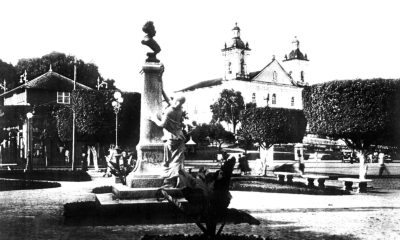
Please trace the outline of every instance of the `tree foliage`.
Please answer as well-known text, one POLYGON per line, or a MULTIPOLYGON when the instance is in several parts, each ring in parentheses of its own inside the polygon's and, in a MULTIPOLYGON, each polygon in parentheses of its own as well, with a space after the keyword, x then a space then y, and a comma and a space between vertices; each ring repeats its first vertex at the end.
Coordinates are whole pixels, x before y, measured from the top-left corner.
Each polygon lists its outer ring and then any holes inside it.
POLYGON ((354 149, 364 151, 368 151, 371 146, 383 145, 392 146, 400 146, 400 123, 398 120, 400 116, 400 80, 372 79, 370 80, 358 80, 336 81, 310 86, 305 88, 303 93, 304 109, 305 115, 309 123, 310 130, 315 133, 338 139, 344 139, 349 146, 354 149))
POLYGON ((199 144, 203 143, 203 142, 207 141, 207 137, 209 137, 210 128, 210 124, 206 124, 204 123, 199 125, 198 125, 194 127, 190 134, 191 134, 193 141, 199 144))
POLYGON ((258 144, 265 149, 270 148, 273 144, 284 143, 290 143, 301 142, 304 136, 306 127, 306 120, 302 111, 300 110, 276 108, 264 107, 262 108, 251 108, 243 111, 241 117, 241 129, 239 132, 239 138, 250 140, 258 144))
POLYGON ((209 135, 210 139, 218 144, 219 151, 221 151, 221 147, 223 143, 229 142, 233 142, 235 139, 235 137, 233 133, 225 130, 225 128, 219 123, 213 123, 215 124, 210 124, 209 129, 209 135))
MULTIPOLYGON (((65 107, 60 109, 57 113, 57 125, 60 138, 66 141, 71 140, 72 132, 72 109, 76 110, 76 132, 78 140, 88 142, 111 143, 115 141, 115 114, 112 105, 114 91, 75 90, 72 95, 72 107, 65 107)), ((122 93, 124 100, 118 115, 118 125, 119 141, 124 145, 134 146, 138 143, 139 139, 140 111, 140 94, 136 93, 122 93)))
MULTIPOLYGON (((74 77, 74 56, 62 53, 56 52, 52 52, 52 53, 45 55, 40 58, 34 58, 20 59, 15 67, 16 71, 19 75, 23 74, 26 69, 27 73, 28 80, 33 79, 49 71, 50 64, 53 71, 58 73, 71 79, 75 78, 74 77)), ((95 89, 97 84, 97 80, 99 77, 101 81, 105 80, 99 73, 97 65, 90 63, 86 63, 82 60, 77 59, 77 82, 78 82, 95 89)), ((108 89, 115 88, 114 84, 114 80, 108 79, 105 81, 109 83, 108 89)), ((20 83, 14 82, 13 87, 20 83)))
MULTIPOLYGON (((14 86, 13 84, 18 81, 18 77, 17 72, 15 68, 12 64, 6 63, 1 60, 0 61, 0 84, 3 84, 3 81, 6 80, 6 86, 8 90, 12 89, 14 86)), ((0 93, 3 93, 4 89, 0 89, 0 93)))
POLYGON ((210 106, 212 113, 212 118, 214 122, 225 121, 233 125, 233 131, 235 134, 236 127, 240 120, 240 113, 245 107, 244 101, 241 92, 232 90, 224 89, 220 94, 220 96, 217 101, 210 106))

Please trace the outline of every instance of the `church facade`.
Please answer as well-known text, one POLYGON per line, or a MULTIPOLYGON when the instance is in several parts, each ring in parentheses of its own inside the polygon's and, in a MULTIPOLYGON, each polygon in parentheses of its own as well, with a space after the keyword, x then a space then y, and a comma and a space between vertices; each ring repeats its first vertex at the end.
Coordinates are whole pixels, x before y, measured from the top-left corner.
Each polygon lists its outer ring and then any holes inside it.
POLYGON ((251 50, 248 43, 243 42, 240 35, 240 28, 236 25, 233 29, 233 38, 229 44, 225 44, 222 50, 222 54, 224 58, 224 75, 218 78, 204 81, 198 83, 180 90, 177 93, 184 95, 188 101, 184 105, 184 109, 188 114, 190 121, 195 121, 198 123, 210 123, 212 116, 210 107, 219 97, 223 89, 231 89, 241 92, 245 103, 253 102, 259 107, 267 106, 281 108, 302 109, 302 92, 303 88, 307 83, 306 79, 309 61, 306 54, 302 53, 299 48, 300 42, 295 38, 292 51, 280 62, 274 57, 263 69, 253 72, 249 72, 247 68, 247 61, 250 55, 251 50))

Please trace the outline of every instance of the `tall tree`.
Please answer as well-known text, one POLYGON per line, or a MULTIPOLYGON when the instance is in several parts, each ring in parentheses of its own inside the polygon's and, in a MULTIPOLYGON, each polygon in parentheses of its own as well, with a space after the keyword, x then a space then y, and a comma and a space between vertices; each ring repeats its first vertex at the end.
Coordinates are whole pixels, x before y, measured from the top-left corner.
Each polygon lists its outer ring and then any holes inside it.
POLYGON ((222 144, 228 142, 232 142, 235 140, 235 136, 230 132, 225 130, 223 126, 219 123, 213 123, 215 124, 210 124, 209 129, 209 135, 210 139, 218 144, 218 148, 220 152, 222 149, 222 144))
POLYGON ((302 111, 300 110, 277 108, 264 107, 262 108, 253 108, 247 109, 242 113, 241 120, 242 125, 240 133, 240 137, 250 139, 261 146, 262 148, 267 149, 275 144, 292 143, 301 142, 304 136, 307 122, 302 111))
POLYGON ((311 132, 337 139, 343 139, 349 147, 357 151, 360 158, 360 178, 365 176, 367 167, 365 163, 365 156, 370 153, 376 150, 379 145, 394 146, 400 146, 400 101, 400 80, 381 79, 361 80, 357 80, 335 81, 306 87, 303 92, 304 110, 311 132))
MULTIPOLYGON (((18 81, 18 77, 17 72, 15 68, 12 64, 7 63, 0 60, 0 84, 3 84, 4 80, 6 81, 6 88, 9 90, 15 87, 15 83, 18 81)), ((0 94, 3 93, 4 89, 1 89, 0 87, 0 94)))
POLYGON ((220 94, 220 96, 216 102, 210 106, 212 113, 212 118, 214 122, 224 121, 233 125, 233 133, 237 132, 236 131, 236 127, 240 120, 240 112, 245 109, 244 101, 241 92, 232 90, 224 89, 220 94))
MULTIPOLYGON (((34 58, 20 59, 15 67, 19 75, 22 75, 26 69, 28 80, 33 79, 49 71, 50 65, 51 65, 53 71, 58 73, 71 79, 73 79, 74 75, 74 56, 61 53, 57 52, 53 52, 38 58, 34 58)), ((77 80, 78 82, 93 88, 96 89, 97 81, 98 77, 100 77, 100 80, 105 80, 100 75, 97 65, 90 63, 86 63, 82 60, 77 59, 77 80)), ((112 85, 112 79, 109 79, 111 87, 112 85)))
MULTIPOLYGON (((72 108, 74 108, 76 113, 76 123, 77 137, 79 141, 84 141, 90 143, 101 143, 106 144, 113 143, 115 136, 115 114, 112 105, 114 91, 76 90, 72 95, 72 106, 61 108, 57 113, 57 120, 58 134, 63 141, 71 141, 72 137, 72 108)), ((122 145, 134 147, 138 143, 139 139, 140 111, 140 94, 136 93, 123 93, 124 102, 122 103, 120 111, 118 115, 118 122, 119 138, 122 145)))

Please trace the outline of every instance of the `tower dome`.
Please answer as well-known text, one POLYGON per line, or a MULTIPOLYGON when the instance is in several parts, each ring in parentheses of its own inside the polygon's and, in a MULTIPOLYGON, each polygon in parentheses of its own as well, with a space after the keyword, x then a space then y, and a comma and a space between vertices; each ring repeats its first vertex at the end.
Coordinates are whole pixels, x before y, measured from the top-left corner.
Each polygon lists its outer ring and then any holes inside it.
POLYGON ((293 60, 293 59, 302 60, 308 61, 306 53, 305 55, 301 52, 299 47, 300 43, 300 42, 295 35, 295 37, 293 41, 292 40, 293 50, 286 56, 284 61, 293 60))

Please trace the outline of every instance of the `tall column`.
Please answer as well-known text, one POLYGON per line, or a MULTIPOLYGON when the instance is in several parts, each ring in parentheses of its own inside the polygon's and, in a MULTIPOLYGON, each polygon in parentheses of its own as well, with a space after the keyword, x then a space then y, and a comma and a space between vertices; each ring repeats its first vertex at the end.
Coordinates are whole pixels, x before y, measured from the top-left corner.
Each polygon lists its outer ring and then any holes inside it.
POLYGON ((161 78, 162 70, 162 64, 158 63, 152 63, 146 62, 142 69, 144 73, 144 90, 141 96, 141 108, 140 141, 139 145, 151 143, 162 143, 161 139, 163 135, 163 130, 148 119, 150 115, 151 116, 157 113, 162 114, 162 82, 161 78))
POLYGON ((148 119, 155 114, 162 114, 162 73, 163 69, 162 64, 153 62, 146 62, 143 67, 144 77, 144 90, 141 96, 141 111, 140 140, 137 147, 138 157, 137 163, 134 170, 127 178, 127 185, 134 188, 155 187, 161 187, 163 180, 163 169, 162 164, 164 156, 164 144, 162 140, 163 134, 163 129, 159 127, 148 119))

